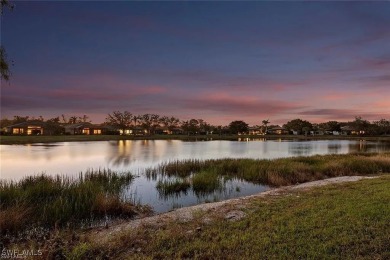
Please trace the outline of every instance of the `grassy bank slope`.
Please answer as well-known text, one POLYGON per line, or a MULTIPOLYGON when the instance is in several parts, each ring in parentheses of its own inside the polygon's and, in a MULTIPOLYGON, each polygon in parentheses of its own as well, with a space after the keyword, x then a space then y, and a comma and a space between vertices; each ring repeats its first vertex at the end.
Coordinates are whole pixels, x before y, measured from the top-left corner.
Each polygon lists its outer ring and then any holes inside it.
POLYGON ((389 205, 390 197, 390 176, 384 176, 379 178, 317 188, 307 191, 296 191, 276 197, 271 197, 254 199, 242 209, 246 215, 242 220, 232 221, 217 213, 200 214, 193 221, 184 223, 170 222, 161 223, 157 226, 147 225, 132 231, 119 235, 108 244, 100 245, 93 241, 85 240, 81 241, 66 253, 71 256, 76 255, 86 257, 107 256, 118 259, 181 259, 185 258, 212 259, 333 259, 390 259, 390 209, 389 205))

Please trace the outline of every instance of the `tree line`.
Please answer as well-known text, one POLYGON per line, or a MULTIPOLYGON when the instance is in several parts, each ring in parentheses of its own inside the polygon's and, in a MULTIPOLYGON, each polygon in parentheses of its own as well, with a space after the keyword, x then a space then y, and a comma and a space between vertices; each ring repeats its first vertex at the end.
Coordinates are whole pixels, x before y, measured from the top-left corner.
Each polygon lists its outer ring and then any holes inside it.
MULTIPOLYGON (((181 120, 173 116, 161 116, 157 114, 145 114, 137 115, 127 111, 114 111, 108 114, 102 126, 110 126, 116 129, 121 130, 123 134, 126 129, 142 129, 146 135, 153 135, 159 133, 159 130, 166 129, 172 133, 177 130, 187 134, 247 134, 250 129, 256 130, 256 133, 265 134, 276 127, 281 127, 278 125, 271 125, 269 119, 263 120, 259 120, 259 124, 250 127, 244 120, 235 120, 226 125, 213 125, 202 119, 181 120)), ((335 132, 339 132, 346 128, 359 132, 360 134, 377 135, 385 135, 390 134, 390 120, 384 119, 371 122, 360 117, 355 117, 352 121, 346 122, 330 121, 322 123, 313 123, 298 118, 289 121, 283 125, 284 130, 292 133, 293 131, 297 134, 304 134, 306 135, 320 131, 335 132)), ((54 118, 45 119, 41 116, 37 117, 23 116, 16 116, 12 119, 3 118, 0 122, 1 129, 12 125, 24 122, 42 122, 46 124, 46 127, 52 129, 51 133, 56 134, 61 134, 61 130, 64 126, 79 123, 92 123, 88 115, 76 116, 77 115, 69 116, 62 115, 54 118)))

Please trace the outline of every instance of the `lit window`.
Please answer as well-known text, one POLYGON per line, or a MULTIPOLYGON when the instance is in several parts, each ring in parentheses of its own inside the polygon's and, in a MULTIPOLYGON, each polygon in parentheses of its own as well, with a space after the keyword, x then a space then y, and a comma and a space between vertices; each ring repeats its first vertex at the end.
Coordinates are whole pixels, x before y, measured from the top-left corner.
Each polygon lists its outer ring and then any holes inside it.
POLYGON ((94 129, 93 133, 96 134, 101 134, 101 129, 94 129))
POLYGON ((13 134, 23 134, 24 133, 24 129, 22 128, 13 128, 13 134))

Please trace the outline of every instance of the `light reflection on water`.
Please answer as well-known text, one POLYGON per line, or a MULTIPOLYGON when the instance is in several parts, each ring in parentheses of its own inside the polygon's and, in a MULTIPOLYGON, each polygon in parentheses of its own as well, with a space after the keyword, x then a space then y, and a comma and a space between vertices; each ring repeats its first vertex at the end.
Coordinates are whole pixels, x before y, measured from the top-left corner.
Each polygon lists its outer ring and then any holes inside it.
POLYGON ((176 140, 132 140, 89 142, 69 142, 49 144, 17 145, 0 145, 1 171, 1 179, 10 179, 17 180, 27 175, 45 173, 49 175, 60 174, 77 176, 79 172, 89 169, 107 168, 120 171, 131 171, 139 175, 132 185, 129 194, 134 194, 143 203, 152 205, 157 212, 167 211, 174 207, 192 205, 207 201, 213 201, 253 194, 268 189, 266 187, 237 180, 227 180, 224 190, 201 196, 189 190, 186 196, 174 196, 168 199, 162 198, 155 188, 157 180, 148 180, 142 173, 143 168, 156 166, 160 163, 169 161, 191 159, 245 158, 264 159, 299 156, 306 156, 318 154, 340 154, 360 152, 381 152, 390 151, 390 142, 381 142, 346 140, 318 140, 312 141, 288 140, 266 140, 262 138, 255 140, 244 139, 237 141, 208 141, 188 142, 176 140))

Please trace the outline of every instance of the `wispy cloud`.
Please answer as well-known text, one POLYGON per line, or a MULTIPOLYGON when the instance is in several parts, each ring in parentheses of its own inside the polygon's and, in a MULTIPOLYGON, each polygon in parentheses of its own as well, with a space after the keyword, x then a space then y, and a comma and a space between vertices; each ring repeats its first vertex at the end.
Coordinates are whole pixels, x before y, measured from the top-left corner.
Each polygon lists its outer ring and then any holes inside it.
POLYGON ((303 116, 312 116, 317 118, 333 120, 347 120, 352 121, 355 117, 360 116, 364 118, 364 119, 373 120, 377 120, 380 118, 390 118, 390 112, 386 113, 376 112, 370 112, 364 111, 360 109, 312 109, 308 110, 305 110, 301 112, 297 113, 303 116))

